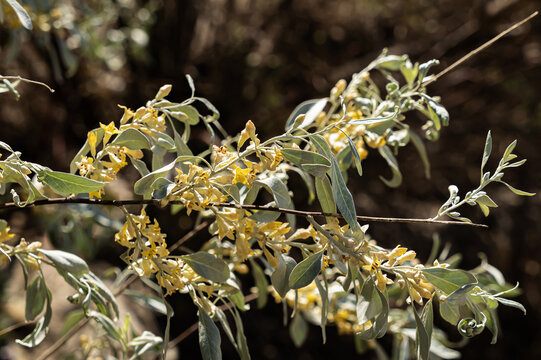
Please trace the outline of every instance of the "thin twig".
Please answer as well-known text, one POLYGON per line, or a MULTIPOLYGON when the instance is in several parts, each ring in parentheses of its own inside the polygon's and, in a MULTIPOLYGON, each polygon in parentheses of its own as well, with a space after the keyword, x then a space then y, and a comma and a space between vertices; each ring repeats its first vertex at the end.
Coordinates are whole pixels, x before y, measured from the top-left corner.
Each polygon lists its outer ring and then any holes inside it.
POLYGON ((422 86, 426 86, 434 82, 439 78, 455 68, 467 60, 485 49, 501 38, 522 25, 530 20, 534 17, 538 15, 538 10, 524 19, 510 27, 482 45, 475 49, 470 52, 449 66, 433 77, 426 81, 422 83, 422 86))
MULTIPOLYGON (((153 199, 129 200, 109 200, 95 199, 73 198, 50 198, 52 199, 37 200, 28 203, 26 207, 60 204, 89 204, 107 206, 146 205, 151 205, 162 206, 160 200, 153 199)), ((337 214, 314 211, 306 211, 267 206, 265 205, 250 205, 230 203, 223 203, 211 202, 208 206, 236 208, 248 210, 260 210, 277 212, 306 217, 310 216, 343 218, 342 214, 337 214)), ((410 218, 380 217, 366 216, 357 216, 358 221, 371 222, 396 223, 431 224, 469 226, 487 228, 487 225, 482 224, 457 221, 450 221, 426 219, 410 218)), ((13 201, 9 203, 0 204, 0 209, 19 208, 13 201)), ((183 204, 183 201, 169 201, 169 204, 183 204)))
MULTIPOLYGON (((168 347, 173 348, 193 333, 198 330, 199 323, 197 321, 176 337, 176 338, 169 342, 168 347)), ((247 303, 254 300, 258 298, 258 294, 254 293, 244 297, 244 302, 247 303)), ((232 306, 236 306, 231 302, 230 302, 218 307, 222 310, 225 310, 232 306)))
MULTIPOLYGON (((36 360, 45 360, 63 346, 66 342, 89 322, 90 318, 83 318, 77 322, 68 332, 61 337, 52 345, 43 352, 36 360)), ((172 245, 168 248, 172 251, 195 235, 198 232, 204 229, 208 224, 208 222, 202 222, 172 245)), ((112 292, 116 296, 120 295, 130 285, 140 277, 137 275, 133 275, 119 287, 112 292)), ((9 329, 17 325, 16 323, 15 325, 1 331, 0 336, 3 335, 3 331, 8 332, 15 329, 9 329)), ((23 324, 16 327, 19 327, 28 323, 23 324)))
POLYGON ((45 87, 52 93, 53 93, 55 92, 56 91, 46 84, 45 83, 29 79, 23 78, 20 76, 4 76, 0 75, 0 80, 17 80, 29 83, 40 85, 45 87))
POLYGON ((204 221, 198 225, 193 229, 176 242, 172 245, 168 247, 168 251, 172 252, 179 247, 184 243, 190 239, 197 233, 207 227, 210 224, 206 221, 204 221))

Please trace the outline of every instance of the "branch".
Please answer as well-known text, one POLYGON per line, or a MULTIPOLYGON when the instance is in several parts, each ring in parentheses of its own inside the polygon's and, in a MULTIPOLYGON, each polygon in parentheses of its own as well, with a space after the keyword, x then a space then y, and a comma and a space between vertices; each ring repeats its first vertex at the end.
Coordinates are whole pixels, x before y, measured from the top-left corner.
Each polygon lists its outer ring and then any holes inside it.
MULTIPOLYGON (((161 201, 156 199, 122 200, 108 200, 80 198, 49 198, 51 199, 38 200, 30 202, 25 207, 29 207, 58 204, 87 204, 107 206, 146 205, 153 205, 162 207, 161 201)), ((328 213, 317 211, 306 211, 273 207, 264 205, 249 205, 230 203, 224 203, 210 202, 209 206, 233 208, 249 210, 260 210, 277 212, 305 217, 311 216, 344 218, 341 214, 328 213)), ((488 226, 483 224, 463 222, 459 221, 451 221, 411 218, 378 217, 366 216, 357 216, 358 221, 369 222, 398 223, 427 224, 450 225, 472 226, 474 227, 487 228, 488 226)), ((0 204, 0 209, 21 208, 13 202, 0 204)), ((170 201, 167 203, 173 205, 178 204, 182 205, 183 201, 170 201)))
POLYGON ((42 82, 24 78, 20 76, 4 76, 0 75, 0 80, 17 80, 29 83, 40 85, 45 87, 52 93, 54 93, 56 91, 46 84, 42 82))
POLYGON ((428 80, 422 83, 422 86, 426 86, 435 81, 439 78, 455 68, 467 60, 490 46, 498 40, 509 33, 522 25, 530 20, 534 17, 538 15, 538 10, 524 19, 505 30, 493 38, 467 54, 446 68, 439 73, 428 80))

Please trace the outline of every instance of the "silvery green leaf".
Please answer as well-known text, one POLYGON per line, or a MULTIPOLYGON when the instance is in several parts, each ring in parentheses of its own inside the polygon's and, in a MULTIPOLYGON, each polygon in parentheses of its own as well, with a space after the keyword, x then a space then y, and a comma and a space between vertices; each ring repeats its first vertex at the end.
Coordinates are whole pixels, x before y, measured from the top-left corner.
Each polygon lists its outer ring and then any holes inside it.
POLYGON ((298 311, 290 324, 289 329, 290 336, 294 344, 297 348, 301 347, 305 341, 308 335, 308 331, 309 329, 308 325, 302 316, 298 311))
POLYGON ((330 182, 327 176, 322 178, 316 177, 315 180, 315 184, 317 197, 323 212, 327 213, 336 214, 336 202, 334 201, 334 197, 332 187, 330 182))
POLYGON ((31 30, 33 29, 33 27, 31 19, 29 15, 25 9, 15 0, 5 0, 15 12, 21 23, 26 29, 31 30))
POLYGON ((150 149, 150 144, 148 139, 143 133, 136 129, 128 128, 122 132, 116 137, 112 143, 116 145, 124 146, 131 150, 150 149))
POLYGON ((390 148, 386 145, 382 145, 384 146, 378 147, 378 151, 380 154, 386 161, 390 168, 392 172, 392 177, 388 180, 380 176, 380 178, 387 186, 392 187, 397 187, 401 184, 402 180, 402 175, 399 169, 398 163, 390 148))
POLYGON ((311 124, 319 114, 324 108, 327 102, 327 98, 320 99, 314 99, 303 102, 296 107, 291 114, 288 119, 286 123, 285 129, 290 130, 293 125, 296 118, 300 115, 305 114, 305 117, 302 123, 299 127, 305 127, 311 124))
POLYGON ((221 339, 219 330, 212 319, 210 317, 203 309, 199 307, 199 340, 200 348, 203 360, 222 360, 222 355, 220 346, 221 344, 221 339))
POLYGON ((427 153, 426 148, 423 141, 422 140, 416 133, 410 130, 409 131, 410 138, 412 142, 420 156, 424 166, 425 172, 425 177, 430 180, 430 164, 427 153))
POLYGON ((248 310, 248 308, 247 308, 244 300, 244 296, 241 291, 237 291, 227 297, 229 298, 229 299, 239 310, 244 311, 248 310))
POLYGON ((207 252, 201 251, 195 253, 183 256, 182 259, 198 274, 208 280, 219 283, 225 282, 230 276, 230 271, 225 261, 213 254, 207 252))
POLYGON ((236 336, 238 347, 238 351, 241 360, 250 360, 251 358, 249 352, 246 336, 245 336, 243 324, 240 315, 234 308, 232 312, 236 327, 236 336))
POLYGON ((185 75, 190 88, 192 93, 191 92, 191 96, 193 99, 195 92, 195 88, 193 78, 188 74, 185 75))
POLYGON ((43 279, 41 275, 37 275, 27 288, 26 292, 25 315, 25 320, 30 321, 34 320, 42 311, 47 301, 47 288, 43 279))
POLYGON ((483 170, 490 156, 492 149, 492 140, 491 133, 492 132, 488 131, 484 149, 482 160, 481 169, 481 173, 483 173, 483 170))
POLYGON ((130 297, 137 303, 151 310, 163 315, 167 315, 167 309, 162 299, 157 297, 143 294, 136 293, 132 291, 125 291, 124 294, 130 297))
POLYGON ((512 152, 515 148, 517 144, 517 140, 515 140, 510 144, 509 144, 504 153, 502 157, 503 161, 506 162, 510 160, 510 156, 512 155, 512 152))
POLYGON ((326 166, 328 168, 330 168, 330 161, 325 157, 317 153, 310 151, 303 150, 290 148, 285 148, 280 150, 285 159, 300 167, 301 165, 306 164, 318 164, 326 166))
POLYGON ((431 334, 429 334, 425 324, 423 320, 419 315, 416 310, 414 306, 412 306, 412 309, 416 323, 416 358, 420 360, 429 360, 429 353, 431 338, 431 334))
POLYGON ((532 196, 536 195, 536 193, 532 193, 520 190, 513 187, 507 183, 502 181, 498 181, 504 184, 510 190, 514 193, 518 195, 525 196, 532 196))
POLYGON ((500 297, 495 297, 496 300, 500 303, 504 305, 516 308, 520 310, 526 315, 526 311, 525 307, 521 304, 519 302, 504 298, 500 297))
POLYGON ((440 302, 440 314, 442 318, 448 322, 453 325, 457 325, 457 324, 460 319, 460 313, 459 306, 446 301, 444 302, 440 302))
POLYGON ((89 269, 87 263, 83 259, 78 256, 74 254, 59 250, 51 250, 39 249, 38 251, 43 254, 51 261, 55 264, 56 267, 67 272, 71 273, 75 275, 88 273, 89 269))
POLYGON ((167 108, 164 112, 173 118, 181 122, 186 123, 190 125, 195 125, 199 122, 200 118, 199 112, 191 105, 181 105, 170 108, 167 108))
POLYGON ((322 266, 323 250, 311 255, 296 265, 289 275, 289 287, 292 289, 299 289, 308 285, 314 280, 316 276, 320 273, 322 266))
POLYGON ((359 230, 360 226, 357 221, 355 205, 352 195, 346 185, 343 177, 340 171, 338 163, 327 142, 324 138, 318 135, 309 137, 318 151, 331 160, 331 173, 332 187, 334 198, 338 207, 338 208, 353 231, 359 230))
POLYGON ((63 195, 87 193, 98 191, 107 185, 107 183, 72 174, 48 170, 46 170, 38 175, 39 180, 50 187, 54 191, 59 194, 63 195))
POLYGON ((51 305, 52 299, 52 295, 49 289, 46 289, 47 298, 46 303, 46 310, 44 315, 38 320, 34 329, 31 333, 21 340, 17 339, 15 342, 23 346, 30 348, 34 347, 40 344, 45 338, 47 334, 49 329, 49 325, 52 317, 52 309, 51 305))
POLYGON ((373 278, 370 278, 365 281, 357 300, 356 308, 357 320, 359 324, 363 324, 374 319, 380 314, 383 309, 383 305, 376 289, 376 286, 373 278))
POLYGON ((290 274, 297 264, 295 260, 287 255, 278 254, 279 264, 276 270, 272 273, 271 278, 271 282, 274 288, 281 298, 284 298, 288 291, 290 290, 289 281, 290 274))
POLYGON ((417 76, 419 71, 419 64, 417 63, 416 62, 414 66, 408 58, 400 67, 400 70, 405 79, 409 86, 410 85, 411 85, 417 76))
POLYGON ((348 124, 359 125, 371 125, 384 122, 387 121, 394 120, 399 114, 399 109, 400 108, 396 107, 393 113, 389 115, 380 117, 368 118, 353 120, 347 122, 348 124))
POLYGON ((463 270, 442 268, 440 267, 433 267, 431 268, 426 268, 422 270, 423 276, 437 288, 441 290, 448 295, 465 285, 470 284, 477 283, 476 277, 472 274, 463 270))
POLYGON ((268 297, 268 282, 266 277, 263 271, 259 265, 255 261, 251 261, 252 271, 253 269, 253 275, 256 286, 258 290, 258 294, 257 303, 259 309, 263 308, 266 305, 268 297))
POLYGON ((401 65, 407 60, 407 56, 390 55, 386 55, 375 60, 375 67, 382 68, 386 70, 396 71, 400 69, 401 65))
POLYGON ((435 59, 434 59, 422 64, 419 66, 419 70, 418 81, 422 83, 428 71, 432 66, 440 64, 439 63, 439 61, 435 59))
POLYGON ((436 130, 440 130, 441 126, 447 126, 449 122, 449 113, 441 104, 437 103, 434 99, 427 95, 423 94, 422 95, 427 101, 428 108, 431 118, 434 123, 436 130))

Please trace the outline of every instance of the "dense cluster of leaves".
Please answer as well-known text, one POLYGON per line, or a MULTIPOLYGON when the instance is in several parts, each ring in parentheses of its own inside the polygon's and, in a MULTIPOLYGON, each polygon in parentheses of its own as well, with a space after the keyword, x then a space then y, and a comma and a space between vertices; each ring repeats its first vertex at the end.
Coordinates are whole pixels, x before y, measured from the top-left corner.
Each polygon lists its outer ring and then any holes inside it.
MULTIPOLYGON (((152 308, 172 318, 172 311, 165 297, 176 292, 188 294, 199 310, 199 337, 203 359, 221 359, 219 324, 243 360, 250 358, 240 313, 249 309, 238 275, 251 271, 257 288, 258 307, 264 307, 269 291, 276 300, 292 307, 290 330, 294 343, 300 347, 306 337, 306 321, 321 326, 324 342, 326 325, 336 325, 340 333, 354 335, 361 349, 378 346, 375 340, 391 332, 399 346, 394 349, 403 356, 454 358, 459 356, 440 330, 433 328, 433 302, 438 302, 441 318, 456 326, 460 334, 469 338, 489 327, 495 343, 500 329, 496 311, 499 303, 525 310, 520 304, 505 297, 514 293, 497 270, 486 263, 471 271, 460 270, 444 250, 439 257, 437 247, 423 265, 414 252, 397 244, 392 250, 381 247, 367 234, 368 226, 358 223, 354 200, 346 184, 353 166, 362 175, 362 160, 373 150, 378 152, 393 172, 390 179, 380 178, 391 188, 399 185, 403 176, 395 156, 399 148, 413 142, 429 175, 430 168, 423 141, 405 121, 407 112, 418 111, 428 118, 423 128, 427 139, 437 141, 441 128, 449 124, 449 115, 437 98, 427 95, 423 83, 429 79, 428 71, 437 61, 414 65, 406 56, 382 54, 365 69, 354 75, 349 83, 341 79, 331 91, 330 96, 301 103, 287 120, 284 134, 261 141, 251 120, 239 135, 231 137, 219 123, 219 112, 208 100, 196 96, 193 81, 187 77, 193 95, 179 104, 166 99, 172 87, 165 84, 151 101, 134 111, 125 107, 119 123, 111 122, 88 132, 88 139, 71 163, 71 173, 58 172, 25 160, 5 142, 0 142, 5 158, 0 161, 0 193, 11 192, 14 205, 22 207, 60 195, 75 198, 94 197, 97 204, 110 196, 106 188, 130 162, 141 176, 133 185, 133 194, 177 211, 196 212, 198 220, 210 219, 209 239, 196 253, 176 254, 169 248, 158 222, 149 218, 144 209, 136 215, 123 208, 126 220, 114 240, 127 249, 122 257, 128 266, 121 276, 135 272, 157 293, 152 308), (306 183, 312 201, 319 201, 323 223, 308 215, 308 227, 297 227, 295 215, 269 209, 294 210, 294 202, 287 182, 291 171, 299 174, 306 183), (188 144, 194 126, 204 127, 211 137, 208 149, 195 155, 188 144), (265 197, 266 192, 273 198, 266 209, 248 208, 265 197), (377 85, 379 74, 387 82, 383 89, 377 85), (232 330, 226 309, 234 320, 235 336, 232 330)), ((39 318, 34 331, 18 343, 30 347, 38 345, 45 337, 51 317, 51 295, 40 266, 51 264, 76 292, 68 300, 83 305, 79 316, 95 319, 116 344, 111 343, 112 353, 135 357, 151 349, 167 350, 168 328, 164 340, 148 332, 134 337, 127 320, 123 327, 116 324, 118 312, 114 293, 90 271, 83 259, 61 250, 43 250, 38 242, 28 243, 23 239, 15 246, 7 222, 0 222, 0 264, 16 258, 24 269, 27 293, 26 320, 39 318)), ((515 142, 508 147, 493 175, 483 172, 493 144, 489 132, 483 155, 481 185, 460 200, 456 186, 449 187, 451 195, 433 219, 446 215, 460 221, 469 221, 456 210, 464 204, 479 205, 485 215, 496 205, 483 190, 491 182, 502 182, 518 195, 530 195, 502 181, 504 169, 522 165, 524 160, 513 163, 515 142)))

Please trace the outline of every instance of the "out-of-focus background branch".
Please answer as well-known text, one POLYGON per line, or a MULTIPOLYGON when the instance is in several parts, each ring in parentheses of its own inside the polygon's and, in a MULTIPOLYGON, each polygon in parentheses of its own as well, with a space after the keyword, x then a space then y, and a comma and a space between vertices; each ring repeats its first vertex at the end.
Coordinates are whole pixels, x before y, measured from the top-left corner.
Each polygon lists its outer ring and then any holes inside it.
MULTIPOLYGON (((222 125, 234 135, 251 118, 263 139, 280 133, 290 112, 302 100, 325 96, 336 82, 363 68, 387 46, 392 54, 408 53, 413 61, 441 60, 437 72, 541 6, 541 2, 528 0, 402 0, 382 1, 296 0, 119 1, 105 0, 88 1, 64 0, 27 8, 32 14, 34 31, 24 30, 4 5, 4 22, 0 27, 0 75, 18 75, 47 83, 57 91, 53 94, 41 87, 23 83, 19 88, 22 96, 18 102, 8 95, 0 97, 0 139, 23 153, 25 158, 64 172, 91 128, 120 119, 119 103, 134 108, 144 104, 166 82, 174 85, 171 97, 179 101, 190 94, 184 75, 193 76, 198 94, 211 100, 221 112, 222 125)), ((397 158, 405 175, 403 185, 396 189, 387 188, 376 175, 388 175, 385 163, 373 153, 363 163, 365 176, 351 179, 359 213, 373 216, 432 217, 447 196, 447 187, 451 182, 466 191, 477 186, 484 138, 491 128, 495 144, 494 153, 501 154, 509 142, 519 138, 517 153, 530 161, 508 177, 518 188, 540 193, 541 176, 539 142, 541 134, 541 21, 536 18, 430 86, 432 94, 440 95, 451 116, 450 126, 444 129, 438 142, 427 144, 432 164, 432 180, 425 179, 422 165, 414 149, 404 149, 397 158)), ((472 340, 464 350, 464 358, 482 355, 490 359, 541 358, 541 311, 541 221, 540 197, 514 197, 505 189, 494 187, 492 198, 502 206, 485 219, 472 208, 471 219, 489 224, 490 231, 451 227, 443 229, 411 225, 371 225, 370 232, 385 247, 400 244, 417 250, 421 257, 429 255, 434 231, 438 230, 442 241, 452 244, 451 251, 465 254, 460 266, 471 269, 480 263, 478 252, 485 253, 489 262, 500 268, 510 283, 520 282, 528 316, 508 308, 499 310, 504 334, 497 345, 491 345, 488 332, 472 340)), ((340 354, 344 358, 355 358, 353 341, 330 328, 327 344, 322 346, 319 331, 313 328, 302 350, 295 349, 281 323, 281 306, 270 304, 265 310, 248 312, 244 317, 252 356, 258 359, 315 359, 340 354)), ((29 237, 41 234, 30 212, 15 211, 8 214, 13 228, 29 237)), ((174 338, 195 320, 182 306, 191 306, 178 295, 171 298, 178 315, 171 331, 174 338)), ((171 238, 191 227, 189 218, 159 214, 163 228, 174 228, 171 238)), ((183 357, 199 357, 196 335, 179 344, 183 357)), ((306 205, 306 194, 300 179, 292 178, 296 202, 299 209, 306 205)), ((91 251, 95 258, 109 260, 108 250, 115 246, 105 242, 91 251)), ((209 140, 203 129, 195 131, 191 145, 196 146, 209 140)), ((424 121, 414 115, 407 121, 418 130, 424 121)), ((231 358, 235 350, 224 346, 224 357, 231 358)), ((456 341, 459 336, 454 329, 444 327, 456 341)), ((54 239, 53 229, 47 234, 54 239)))

